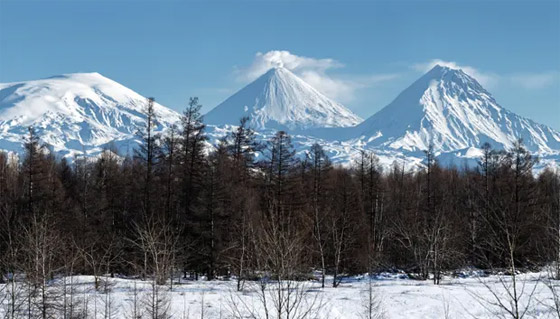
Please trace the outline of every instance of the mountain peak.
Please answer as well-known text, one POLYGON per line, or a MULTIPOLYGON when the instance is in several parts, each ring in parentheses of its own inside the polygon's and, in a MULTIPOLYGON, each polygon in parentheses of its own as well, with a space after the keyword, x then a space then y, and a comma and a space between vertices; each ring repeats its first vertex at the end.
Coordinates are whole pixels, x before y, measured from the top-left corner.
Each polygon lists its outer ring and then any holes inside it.
POLYGON ((450 71, 457 71, 464 72, 463 69, 455 65, 447 63, 436 63, 432 68, 432 69, 450 71))
MULTIPOLYGON (((448 66, 441 64, 435 64, 429 72, 428 70, 428 74, 430 72, 440 72, 448 70, 450 70, 452 69, 448 66)), ((458 70, 460 69, 455 69, 458 70)))
POLYGON ((267 72, 272 71, 277 71, 282 70, 287 71, 291 73, 292 73, 292 72, 288 70, 288 69, 283 66, 283 64, 278 64, 270 68, 267 72))
POLYGON ((280 65, 278 65, 269 69, 263 74, 258 78, 269 78, 276 77, 291 76, 298 77, 290 71, 284 67, 280 65))
POLYGON ((308 83, 304 81, 291 71, 283 66, 282 65, 278 65, 273 67, 268 70, 256 80, 254 81, 259 81, 259 79, 280 79, 280 81, 302 82, 306 85, 310 85, 308 83))
POLYGON ((487 142, 496 147, 508 149, 518 138, 523 138, 530 151, 546 152, 560 147, 560 134, 545 126, 519 116, 501 107, 492 96, 479 82, 462 70, 440 65, 436 65, 406 89, 392 102, 357 127, 357 135, 362 136, 376 136, 367 143, 390 148, 413 151, 426 150, 431 143, 437 151, 453 151, 470 147, 477 147, 487 142))
POLYGON ((468 78, 471 82, 475 79, 466 73, 463 69, 455 67, 451 67, 447 65, 437 64, 423 76, 438 78, 446 77, 451 80, 453 76, 461 78, 468 78))
POLYGON ((77 76, 87 76, 96 77, 100 77, 107 78, 98 72, 94 71, 92 72, 75 72, 63 74, 62 76, 70 77, 77 76))
POLYGON ((84 78, 90 78, 105 79, 109 80, 109 79, 98 72, 76 72, 72 73, 66 73, 58 75, 56 75, 45 78, 45 80, 52 79, 63 79, 84 78))
MULTIPOLYGON (((91 154, 98 154, 106 144, 112 143, 124 153, 138 142, 136 133, 145 121, 146 98, 126 87, 96 72, 90 73, 71 73, 38 80, 0 84, 0 149, 17 151, 21 144, 21 136, 25 133, 28 126, 34 126, 41 137, 43 143, 50 145, 54 151, 63 155, 69 155, 85 151, 91 154)), ((157 103, 154 107, 159 123, 156 130, 160 131, 179 120, 179 114, 157 103)))
POLYGON ((354 126, 360 122, 360 118, 342 105, 329 99, 289 70, 279 65, 272 68, 209 112, 204 116, 207 123, 215 125, 236 124, 241 117, 248 116, 253 127, 259 129, 266 128, 288 130, 300 130, 314 128, 354 126))

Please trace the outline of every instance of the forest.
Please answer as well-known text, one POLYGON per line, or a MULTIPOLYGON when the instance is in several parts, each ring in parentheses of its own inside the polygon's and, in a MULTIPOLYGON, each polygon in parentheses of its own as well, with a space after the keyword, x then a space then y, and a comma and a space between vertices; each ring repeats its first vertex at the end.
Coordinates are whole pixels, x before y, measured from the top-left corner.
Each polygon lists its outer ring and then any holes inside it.
MULTIPOLYGON (((0 153, 0 285, 22 280, 36 301, 35 310, 45 318, 56 297, 46 294, 51 279, 83 274, 94 275, 96 288, 103 289, 102 275, 136 278, 153 282, 155 294, 158 285, 173 284, 175 278, 187 280, 209 280, 229 278, 236 281, 236 290, 243 290, 248 283, 269 280, 305 281, 314 278, 323 286, 336 288, 347 275, 401 270, 411 278, 439 284, 442 276, 469 267, 489 271, 511 272, 536 270, 547 265, 556 265, 555 276, 560 277, 560 173, 550 168, 536 174, 532 167, 539 159, 526 150, 521 139, 508 151, 495 150, 488 144, 480 145, 483 152, 477 167, 446 167, 439 165, 432 147, 425 150, 424 166, 416 170, 404 170, 404 163, 396 162, 389 168, 382 168, 374 152, 365 151, 350 165, 332 164, 320 144, 313 145, 304 156, 296 156, 288 133, 279 130, 269 141, 259 142, 246 117, 215 145, 209 145, 198 98, 191 98, 180 123, 161 136, 153 133, 157 122, 151 98, 146 105, 146 124, 138 132, 141 142, 131 155, 116 154, 110 146, 96 159, 77 154, 73 159, 55 158, 40 141, 32 126, 25 137, 24 153, 19 155, 0 153)), ((150 307, 157 314, 160 299, 153 297, 150 307)))

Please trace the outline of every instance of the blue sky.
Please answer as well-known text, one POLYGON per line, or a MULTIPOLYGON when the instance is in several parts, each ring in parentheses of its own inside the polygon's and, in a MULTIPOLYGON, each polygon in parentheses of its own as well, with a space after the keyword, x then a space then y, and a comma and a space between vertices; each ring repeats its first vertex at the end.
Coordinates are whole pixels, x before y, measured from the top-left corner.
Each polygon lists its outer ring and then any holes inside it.
POLYGON ((454 64, 469 70, 495 97, 501 105, 517 113, 560 130, 560 1, 294 1, 58 1, 0 1, 0 83, 41 78, 64 73, 96 71, 146 96, 153 96, 162 104, 181 111, 190 96, 199 96, 206 112, 254 78, 264 66, 278 59, 294 66, 294 71, 332 98, 341 102, 365 119, 387 104, 437 60, 454 64))

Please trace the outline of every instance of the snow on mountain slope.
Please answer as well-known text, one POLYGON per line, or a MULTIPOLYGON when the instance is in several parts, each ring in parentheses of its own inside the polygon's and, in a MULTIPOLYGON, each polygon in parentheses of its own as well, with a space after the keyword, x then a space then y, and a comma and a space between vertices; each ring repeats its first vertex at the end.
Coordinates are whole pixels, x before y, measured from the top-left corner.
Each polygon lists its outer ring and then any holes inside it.
MULTIPOLYGON (((205 117, 208 127, 209 143, 215 142, 228 133, 243 115, 251 116, 251 126, 257 129, 257 138, 263 142, 272 137, 277 129, 289 129, 297 154, 303 158, 313 143, 319 143, 335 163, 348 164, 359 157, 361 149, 372 150, 379 158, 382 166, 389 166, 395 161, 411 169, 420 167, 424 156, 423 152, 432 141, 442 164, 475 165, 481 143, 488 142, 498 149, 509 148, 515 140, 522 137, 528 149, 539 155, 543 167, 560 163, 560 133, 502 108, 478 82, 460 70, 436 66, 399 95, 392 103, 359 125, 360 119, 341 105, 331 101, 286 69, 274 68, 212 110, 205 117)), ((96 155, 106 147, 114 146, 120 154, 128 154, 139 143, 136 133, 145 121, 144 110, 147 98, 97 73, 76 73, 34 81, 0 84, 0 150, 20 152, 29 126, 34 126, 42 141, 59 155, 68 156, 85 151, 90 155, 96 155)), ((155 109, 159 122, 155 130, 162 133, 171 125, 179 121, 180 114, 156 103, 155 109)))
POLYGON ((548 127, 517 115, 501 107, 490 94, 476 80, 460 70, 437 65, 400 94, 394 101, 356 127, 353 134, 369 146, 411 151, 426 150, 431 141, 437 151, 448 152, 477 147, 486 142, 499 149, 511 148, 513 142, 521 138, 530 151, 544 154, 560 151, 560 133, 548 127))
POLYGON ((331 100, 319 92, 288 70, 282 67, 277 67, 270 70, 223 102, 205 115, 205 121, 213 125, 236 124, 242 116, 250 116, 252 126, 258 129, 277 129, 300 130, 313 128, 336 127, 346 127, 353 126, 361 122, 360 118, 342 105, 331 100))
MULTIPOLYGON (((422 166, 423 155, 420 151, 418 154, 405 154, 400 150, 366 148, 362 141, 327 138, 312 134, 308 131, 290 133, 291 141, 296 153, 296 157, 300 159, 305 159, 314 143, 318 143, 333 163, 348 166, 360 159, 362 149, 371 149, 379 159, 379 162, 382 167, 389 168, 395 161, 409 170, 416 170, 422 166)), ((222 138, 237 127, 234 125, 207 125, 206 130, 208 141, 208 151, 215 149, 213 145, 218 145, 222 138)), ((261 143, 266 143, 278 132, 274 129, 261 129, 255 131, 255 139, 261 143)), ((256 156, 257 161, 262 154, 257 152, 256 156)))
MULTIPOLYGON (((89 154, 95 155, 105 147, 112 145, 122 153, 126 153, 134 147, 138 140, 136 133, 145 121, 144 110, 147 104, 146 98, 114 81, 96 73, 77 73, 62 75, 40 80, 0 84, 0 149, 18 152, 21 148, 23 140, 29 126, 33 126, 43 142, 58 154, 68 156, 85 151, 89 154)), ((179 114, 155 102, 154 108, 158 119, 157 131, 162 131, 180 118, 179 114)))
MULTIPOLYGON (((480 155, 480 146, 486 141, 497 149, 509 149, 520 137, 531 152, 539 154, 541 161, 536 170, 560 163, 560 133, 548 127, 517 115, 501 107, 490 94, 474 79, 460 70, 436 66, 406 89, 389 105, 360 124, 352 127, 346 124, 337 126, 321 124, 307 126, 297 122, 299 118, 290 116, 288 108, 282 108, 290 103, 268 98, 268 92, 274 92, 276 85, 270 85, 283 69, 274 69, 227 100, 208 114, 206 120, 213 125, 208 126, 211 140, 218 141, 228 128, 228 124, 235 124, 238 118, 245 114, 253 116, 253 126, 257 128, 257 139, 264 141, 271 137, 279 125, 270 118, 283 119, 282 125, 301 129, 289 131, 298 156, 303 157, 313 143, 319 143, 334 162, 346 165, 359 158, 361 150, 371 150, 379 157, 381 165, 387 167, 396 162, 410 169, 420 169, 425 156, 423 152, 431 142, 442 165, 475 166, 480 155), (249 109, 247 101, 255 101, 256 109, 249 109), (272 112, 267 110, 268 105, 273 105, 272 112)), ((302 92, 292 91, 285 95, 296 101, 302 92)))

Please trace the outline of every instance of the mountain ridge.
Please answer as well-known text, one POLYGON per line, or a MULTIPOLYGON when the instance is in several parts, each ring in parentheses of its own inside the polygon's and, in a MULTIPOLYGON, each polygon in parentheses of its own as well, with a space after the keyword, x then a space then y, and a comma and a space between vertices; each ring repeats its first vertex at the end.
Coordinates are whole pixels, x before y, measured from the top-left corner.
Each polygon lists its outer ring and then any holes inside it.
MULTIPOLYGON (((84 151, 89 154, 94 155, 110 145, 125 153, 137 143, 136 132, 143 123, 145 116, 142 112, 147 103, 146 98, 113 80, 107 78, 96 72, 88 73, 72 73, 54 76, 44 79, 0 84, 0 148, 16 151, 29 126, 33 126, 41 138, 42 142, 50 146, 55 152, 65 156, 70 156, 84 151)), ((179 120, 179 114, 155 102, 154 108, 159 121, 155 131, 161 132, 179 120)))
POLYGON ((461 70, 437 65, 421 77, 397 96, 392 102, 357 126, 354 133, 356 137, 377 137, 367 142, 372 146, 406 150, 410 151, 427 149, 430 143, 438 150, 447 152, 472 147, 478 147, 487 141, 496 148, 510 148, 517 139, 522 139, 530 151, 543 153, 560 150, 560 133, 547 126, 518 115, 500 106, 489 92, 473 78, 461 70))
MULTIPOLYGON (((466 161, 475 166, 481 143, 488 141, 497 149, 508 149, 517 138, 523 138, 529 150, 541 157, 546 165, 560 163, 560 133, 551 128, 515 114, 502 107, 475 79, 460 70, 436 66, 405 89, 390 103, 374 115, 356 125, 357 117, 344 117, 342 123, 336 123, 338 113, 324 112, 314 118, 318 114, 302 112, 307 118, 301 119, 286 110, 292 105, 299 111, 306 110, 306 104, 289 104, 304 91, 304 100, 311 95, 311 101, 326 99, 321 106, 332 107, 343 115, 347 115, 345 107, 327 98, 287 70, 278 68, 271 69, 253 83, 257 89, 248 90, 248 96, 269 99, 280 93, 281 99, 274 99, 272 107, 278 114, 266 109, 264 113, 251 113, 244 101, 224 111, 217 107, 208 113, 216 112, 222 123, 215 123, 205 115, 210 151, 212 142, 218 142, 247 113, 256 114, 256 122, 251 123, 256 130, 258 139, 265 142, 279 129, 289 130, 298 155, 303 157, 313 143, 320 143, 335 163, 348 164, 359 157, 362 150, 372 150, 384 166, 391 165, 394 161, 405 162, 408 168, 422 166, 423 152, 431 142, 440 159, 446 163, 459 163, 466 161)), ((0 149, 18 152, 22 150, 23 136, 27 135, 27 126, 35 126, 43 144, 48 144, 56 154, 67 157, 83 153, 94 156, 112 144, 121 155, 128 154, 140 141, 136 133, 145 122, 143 111, 147 103, 146 98, 97 72, 65 74, 44 79, 0 84, 0 149)), ((156 103, 155 107, 158 120, 155 133, 164 133, 170 126, 179 122, 180 114, 156 103)))

